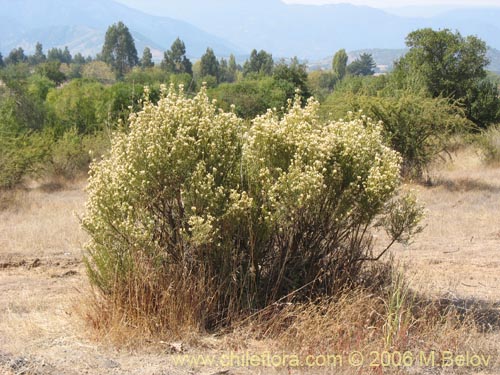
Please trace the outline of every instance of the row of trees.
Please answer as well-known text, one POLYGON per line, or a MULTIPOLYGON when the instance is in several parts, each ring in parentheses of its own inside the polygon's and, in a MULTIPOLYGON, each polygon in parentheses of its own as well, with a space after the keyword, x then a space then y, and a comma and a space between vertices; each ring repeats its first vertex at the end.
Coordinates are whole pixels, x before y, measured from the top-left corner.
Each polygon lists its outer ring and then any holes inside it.
MULTIPOLYGON (((102 52, 96 59, 84 58, 79 54, 71 56, 68 49, 51 49, 46 56, 40 43, 32 56, 25 56, 21 48, 11 52, 4 67, 0 71, 0 116, 2 132, 18 142, 9 141, 13 148, 42 131, 51 129, 53 140, 62 139, 68 130, 75 131, 78 136, 93 135, 127 117, 131 108, 135 111, 145 85, 150 86, 150 99, 154 102, 160 97, 160 83, 183 84, 189 94, 198 91, 203 81, 207 83, 209 97, 217 99, 219 107, 229 111, 232 106, 240 117, 250 119, 273 107, 283 114, 288 103, 299 88, 304 104, 308 97, 313 95, 322 101, 322 111, 325 116, 344 118, 349 110, 362 109, 373 118, 384 121, 393 136, 393 147, 410 158, 409 169, 417 169, 420 175, 429 158, 429 151, 421 155, 422 147, 418 140, 433 143, 430 154, 440 150, 435 140, 449 138, 451 125, 461 123, 466 119, 478 127, 486 127, 500 120, 500 106, 497 83, 491 80, 486 71, 487 61, 485 43, 474 37, 463 37, 448 30, 436 31, 425 29, 410 34, 407 39, 409 53, 396 63, 395 71, 390 74, 374 77, 374 62, 370 54, 363 54, 349 65, 346 50, 336 52, 330 70, 307 72, 306 65, 297 59, 274 61, 270 52, 253 50, 244 65, 239 65, 233 55, 227 59, 218 59, 210 47, 198 62, 192 63, 186 55, 186 46, 180 39, 176 39, 169 50, 165 51, 163 61, 155 67, 149 48, 138 60, 133 39, 125 25, 119 23, 110 27, 102 52), (405 130, 400 135, 389 129, 405 130)), ((18 155, 35 155, 25 150, 18 155)), ((13 167, 23 165, 19 162, 12 162, 13 167)), ((2 151, 9 150, 11 146, 6 145, 2 151)))

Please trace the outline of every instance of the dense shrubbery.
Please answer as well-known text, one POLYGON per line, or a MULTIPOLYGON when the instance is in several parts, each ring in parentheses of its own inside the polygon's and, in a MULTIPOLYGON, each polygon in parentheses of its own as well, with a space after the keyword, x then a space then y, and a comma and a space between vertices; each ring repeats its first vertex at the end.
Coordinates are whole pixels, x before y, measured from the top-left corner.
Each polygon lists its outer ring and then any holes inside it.
POLYGON ((446 98, 431 98, 409 93, 401 94, 397 96, 379 96, 355 95, 341 91, 329 97, 323 108, 324 113, 335 118, 341 118, 347 116, 350 111, 359 111, 376 121, 381 121, 385 136, 390 145, 402 155, 403 159, 402 173, 406 176, 420 178, 428 165, 440 153, 447 150, 452 135, 464 130, 469 125, 460 107, 453 105, 446 98))
POLYGON ((140 112, 130 117, 130 133, 115 136, 109 157, 93 165, 88 189, 89 199, 83 225, 91 237, 86 260, 90 279, 99 292, 110 315, 121 316, 126 322, 143 321, 153 331, 173 331, 186 325, 210 328, 268 305, 293 292, 297 298, 333 293, 358 281, 362 273, 363 262, 372 257, 369 229, 376 221, 384 224, 392 240, 406 240, 414 231, 421 212, 412 199, 395 200, 399 182, 400 156, 384 145, 381 127, 365 118, 346 121, 322 122, 318 115, 318 103, 311 99, 303 109, 297 96, 282 118, 272 110, 254 120, 249 127, 234 114, 221 111, 211 104, 204 89, 192 99, 172 89, 165 89, 157 105, 146 100, 140 112))

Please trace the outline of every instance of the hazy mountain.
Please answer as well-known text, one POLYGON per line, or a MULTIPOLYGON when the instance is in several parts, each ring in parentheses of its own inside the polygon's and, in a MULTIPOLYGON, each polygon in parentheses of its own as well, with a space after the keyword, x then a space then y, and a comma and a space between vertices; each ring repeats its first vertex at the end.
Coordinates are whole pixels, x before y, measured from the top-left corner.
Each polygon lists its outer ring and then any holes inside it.
MULTIPOLYGON (((234 53, 240 56, 240 62, 254 48, 267 50, 277 58, 297 56, 312 61, 323 59, 341 48, 353 51, 372 49, 378 54, 387 49, 405 49, 404 41, 407 34, 415 29, 424 27, 457 29, 464 34, 476 34, 492 47, 500 50, 500 8, 472 8, 451 10, 440 8, 434 13, 426 11, 433 16, 410 17, 403 15, 369 7, 345 4, 327 5, 309 5, 287 4, 278 0, 44 0, 0 0, 0 51, 5 55, 14 47, 21 46, 30 52, 37 41, 41 41, 45 48, 69 46, 71 51, 92 55, 100 51, 108 25, 121 20, 128 26, 134 36, 139 54, 146 45, 152 47, 155 58, 159 58, 177 36, 185 41, 189 57, 200 57, 209 45, 220 57, 234 53)), ((376 61, 381 65, 388 65, 383 57, 384 62, 376 61)))
POLYGON ((232 52, 238 51, 238 47, 219 37, 210 34, 186 22, 167 17, 153 16, 110 0, 0 0, 0 6, 2 10, 0 14, 0 49, 5 56, 13 47, 22 46, 26 51, 31 51, 37 41, 41 41, 45 48, 68 46, 72 53, 80 52, 93 55, 101 50, 107 26, 122 20, 128 26, 134 37, 139 56, 145 46, 150 46, 156 53, 158 58, 172 43, 179 36, 186 44, 190 56, 200 56, 208 46, 212 47, 218 55, 227 55, 232 52))
MULTIPOLYGON (((384 72, 392 69, 394 65, 394 62, 404 55, 409 50, 405 49, 361 49, 363 50, 348 51, 349 62, 351 62, 359 57, 363 53, 368 53, 372 55, 374 60, 376 63, 379 71, 384 72)), ((487 54, 490 63, 487 69, 500 75, 500 51, 489 47, 487 54)), ((312 62, 308 64, 309 68, 313 70, 320 69, 331 69, 331 67, 333 56, 329 56, 322 59, 312 62)))
POLYGON ((457 29, 464 34, 476 34, 492 47, 500 49, 500 8, 471 8, 454 10, 444 7, 433 13, 428 10, 429 16, 423 17, 421 12, 415 12, 419 16, 409 17, 411 11, 404 16, 375 8, 345 4, 327 5, 309 5, 287 4, 277 0, 182 0, 117 0, 151 13, 166 15, 193 23, 204 30, 224 38, 248 52, 253 48, 268 50, 278 57, 296 55, 303 58, 316 59, 329 55, 341 48, 352 50, 372 48, 393 49, 404 48, 405 36, 414 29, 425 27, 457 29))

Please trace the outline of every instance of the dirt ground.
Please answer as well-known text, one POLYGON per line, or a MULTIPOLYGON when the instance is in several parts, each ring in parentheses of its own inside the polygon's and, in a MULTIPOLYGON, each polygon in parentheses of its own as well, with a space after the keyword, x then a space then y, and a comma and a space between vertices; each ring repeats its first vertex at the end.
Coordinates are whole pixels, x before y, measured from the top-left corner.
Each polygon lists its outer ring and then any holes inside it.
MULTIPOLYGON (((215 367, 180 366, 174 363, 176 352, 184 350, 180 345, 158 342, 148 349, 115 349, 93 339, 76 313, 82 302, 81 296, 88 288, 82 260, 82 248, 87 238, 79 227, 78 215, 83 212, 85 199, 84 184, 80 183, 59 191, 37 188, 17 192, 11 207, 0 210, 0 375, 13 374, 238 374, 250 373, 273 374, 280 372, 274 369, 242 368, 219 372, 215 367)), ((483 167, 474 152, 463 152, 456 158, 457 162, 441 165, 432 172, 432 182, 429 186, 413 185, 420 200, 425 203, 427 211, 424 230, 410 246, 394 248, 393 253, 405 269, 412 286, 426 295, 462 299, 472 299, 490 302, 500 302, 500 168, 483 167)), ((492 346, 500 346, 499 334, 491 334, 488 339, 492 346)), ((282 370, 284 374, 301 373, 297 370, 282 370)), ((208 347, 206 353, 216 353, 215 349, 208 347)))

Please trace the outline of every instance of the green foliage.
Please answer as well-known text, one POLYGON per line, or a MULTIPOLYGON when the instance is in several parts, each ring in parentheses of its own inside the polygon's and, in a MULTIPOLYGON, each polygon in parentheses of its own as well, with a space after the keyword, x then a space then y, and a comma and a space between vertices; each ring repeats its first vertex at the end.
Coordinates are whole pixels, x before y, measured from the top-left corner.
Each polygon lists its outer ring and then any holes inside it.
POLYGON ((287 98, 293 98, 295 91, 298 89, 303 99, 306 100, 311 96, 307 82, 307 76, 306 65, 299 63, 298 59, 295 56, 288 65, 283 60, 274 67, 273 77, 277 83, 283 87, 287 92, 287 98))
POLYGON ((89 63, 85 64, 82 71, 82 78, 94 80, 104 84, 110 84, 115 82, 115 76, 113 72, 109 66, 105 63, 101 61, 94 61, 89 63))
POLYGON ((496 87, 483 81, 486 76, 485 69, 489 62, 486 56, 487 50, 486 43, 474 36, 463 37, 458 31, 454 33, 448 29, 437 31, 430 29, 422 29, 412 32, 407 36, 406 43, 410 50, 396 65, 396 75, 400 80, 400 87, 406 80, 419 78, 432 97, 445 96, 461 101, 465 109, 468 118, 482 127, 497 120, 500 103, 493 98, 499 94, 496 87))
POLYGON ((376 64, 371 54, 365 53, 361 53, 360 57, 347 66, 347 72, 352 75, 357 76, 369 76, 374 74, 375 70, 376 64))
POLYGON ((398 96, 400 93, 395 90, 391 87, 391 79, 384 75, 379 76, 346 76, 345 79, 335 85, 335 94, 340 96, 343 93, 348 94, 375 96, 379 95, 384 96, 398 96))
POLYGON ((5 60, 5 64, 8 65, 13 65, 21 63, 27 62, 27 57, 24 53, 24 51, 21 46, 12 50, 11 51, 5 60))
POLYGON ((142 68, 150 68, 154 67, 154 63, 152 60, 152 56, 153 58, 151 51, 149 47, 145 47, 143 51, 143 54, 141 59, 140 64, 142 68))
MULTIPOLYGON (((100 119, 102 120, 104 115, 107 115, 106 122, 115 122, 119 119, 125 121, 131 112, 136 112, 139 108, 138 104, 143 94, 143 87, 139 85, 135 85, 127 82, 119 82, 111 86, 106 88, 104 94, 103 107, 96 106, 97 112, 100 112, 100 119)), ((87 131, 91 131, 95 129, 90 129, 87 131)))
POLYGON ((111 66, 118 78, 124 77, 122 76, 139 63, 137 52, 135 45, 134 40, 127 27, 121 21, 109 27, 106 33, 105 39, 101 54, 102 60, 111 66))
POLYGON ((75 126, 80 133, 92 133, 102 128, 102 126, 108 119, 108 107, 106 103, 105 87, 102 84, 82 79, 76 79, 61 88, 49 91, 46 102, 49 109, 54 117, 51 125, 59 131, 63 132, 75 126))
POLYGON ((287 101, 291 90, 292 96, 295 89, 293 85, 278 85, 276 80, 271 77, 264 77, 260 79, 245 79, 236 83, 228 84, 227 83, 221 84, 209 92, 210 96, 216 99, 218 103, 224 110, 229 111, 233 105, 239 117, 246 119, 250 119, 266 112, 268 108, 276 108, 280 110, 287 105, 287 101))
POLYGON ((73 63, 79 65, 83 65, 87 62, 85 58, 81 53, 77 53, 73 58, 73 63))
POLYGON ((158 85, 161 83, 169 82, 169 77, 172 75, 159 67, 157 65, 156 67, 139 69, 135 68, 125 75, 124 80, 126 82, 143 86, 151 86, 158 85))
POLYGON ((45 100, 50 89, 55 88, 56 85, 54 81, 50 79, 43 75, 35 74, 28 78, 28 85, 27 90, 30 96, 37 99, 41 102, 45 101, 45 100))
POLYGON ((243 69, 236 62, 235 55, 231 54, 227 63, 224 59, 221 59, 220 64, 220 82, 225 82, 230 83, 234 82, 238 80, 238 73, 243 69))
POLYGON ((74 126, 63 133, 62 137, 53 141, 50 149, 50 153, 44 166, 45 172, 53 178, 63 178, 69 180, 73 179, 87 172, 90 164, 93 159, 100 158, 106 151, 109 147, 109 140, 104 132, 86 135, 79 134, 78 130, 74 126))
POLYGON ((72 62, 72 57, 70 52, 67 46, 63 49, 55 48, 50 49, 47 54, 47 60, 49 61, 62 63, 69 64, 72 62))
POLYGON ((446 98, 434 98, 422 97, 414 94, 406 93, 396 97, 380 97, 339 93, 333 93, 325 103, 323 110, 330 116, 334 118, 344 118, 348 116, 352 116, 352 112, 362 111, 363 115, 383 123, 385 137, 392 147, 403 156, 403 165, 402 172, 404 176, 417 178, 421 178, 430 162, 440 153, 447 150, 451 135, 465 129, 468 125, 462 110, 458 106, 450 104, 446 98))
POLYGON ((46 137, 40 133, 34 133, 28 130, 24 129, 17 123, 17 119, 12 111, 3 100, 0 104, 0 189, 11 188, 17 185, 21 182, 23 177, 36 171, 38 165, 44 161, 49 149, 49 143, 46 137))
POLYGON ((346 49, 340 49, 334 56, 332 63, 332 71, 337 80, 341 80, 345 77, 347 69, 348 56, 345 50, 346 49))
POLYGON ((309 90, 316 99, 322 101, 330 94, 336 85, 338 81, 337 77, 332 72, 328 71, 317 70, 309 73, 307 83, 309 90))
POLYGON ((38 42, 36 45, 34 54, 28 58, 30 65, 37 65, 42 63, 46 61, 47 58, 43 52, 43 48, 42 44, 38 42))
POLYGON ((498 85, 488 78, 479 80, 470 85, 464 101, 465 105, 466 116, 479 126, 484 128, 496 121, 500 120, 500 103, 498 85))
POLYGON ((192 64, 190 60, 186 57, 186 48, 184 42, 177 38, 173 43, 170 49, 164 53, 164 58, 161 63, 161 67, 169 73, 181 74, 186 73, 192 75, 192 64))
POLYGON ((65 81, 66 77, 64 73, 60 69, 61 63, 57 61, 47 61, 49 62, 42 63, 37 66, 35 72, 49 79, 55 83, 55 85, 59 85, 65 81))
POLYGON ((255 119, 249 128, 234 114, 220 111, 211 103, 204 90, 191 99, 171 88, 168 92, 164 87, 162 97, 156 106, 146 100, 143 110, 130 118, 130 132, 114 137, 110 155, 101 162, 92 166, 88 189, 89 199, 83 225, 91 239, 87 247, 86 265, 91 282, 100 292, 111 314, 118 314, 131 324, 136 320, 150 322, 149 327, 153 332, 172 332, 177 325, 188 324, 204 329, 228 323, 233 318, 266 306, 293 292, 297 298, 331 294, 354 283, 361 275, 362 261, 370 251, 368 229, 376 218, 383 216, 399 184, 399 155, 384 145, 380 126, 368 120, 322 122, 318 116, 318 103, 312 100, 302 109, 300 98, 296 98, 283 117, 273 110, 255 119))
POLYGON ((29 67, 25 64, 18 64, 14 65, 10 65, 0 72, 0 78, 6 87, 0 87, 0 109, 4 115, 4 122, 11 124, 16 124, 15 128, 22 131, 37 130, 43 128, 45 121, 45 110, 43 103, 37 95, 38 93, 29 91, 29 67))
POLYGON ((475 137, 476 144, 479 146, 482 152, 484 159, 486 163, 496 165, 500 164, 500 125, 491 126, 475 137))
POLYGON ((215 55, 213 50, 211 48, 207 48, 205 54, 201 56, 200 63, 200 73, 201 77, 205 77, 210 76, 214 77, 217 83, 219 80, 219 73, 220 75, 219 67, 219 63, 215 55))
POLYGON ((273 71, 274 66, 274 62, 271 54, 263 50, 258 52, 254 49, 251 53, 249 60, 246 61, 243 67, 243 76, 254 75, 271 75, 273 71))

